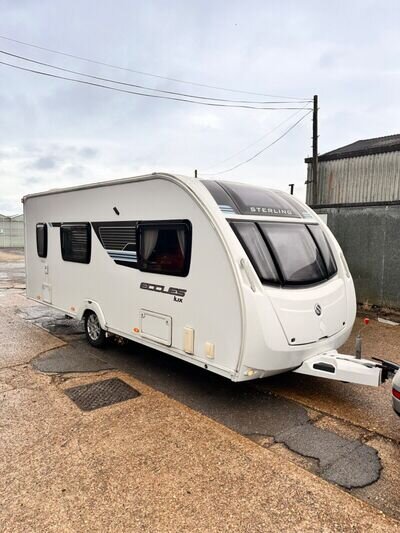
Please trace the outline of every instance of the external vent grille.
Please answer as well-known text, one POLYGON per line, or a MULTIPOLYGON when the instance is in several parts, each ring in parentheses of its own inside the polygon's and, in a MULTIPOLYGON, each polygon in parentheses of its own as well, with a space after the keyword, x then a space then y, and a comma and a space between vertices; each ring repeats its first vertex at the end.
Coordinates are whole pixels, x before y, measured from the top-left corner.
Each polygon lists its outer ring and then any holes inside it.
POLYGON ((136 251, 136 226, 108 226, 101 226, 99 229, 99 233, 103 246, 108 250, 119 250, 136 251))

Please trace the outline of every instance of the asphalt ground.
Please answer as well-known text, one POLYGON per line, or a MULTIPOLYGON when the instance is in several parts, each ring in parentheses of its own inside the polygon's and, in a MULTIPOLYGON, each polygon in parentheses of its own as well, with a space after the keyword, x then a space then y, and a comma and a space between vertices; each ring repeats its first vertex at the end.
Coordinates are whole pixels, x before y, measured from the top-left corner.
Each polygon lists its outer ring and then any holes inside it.
MULTIPOLYGON (((161 353, 130 342, 122 346, 112 341, 105 350, 97 350, 89 346, 84 339, 82 325, 40 305, 22 305, 17 312, 26 322, 42 327, 67 344, 47 350, 33 361, 33 367, 40 372, 67 377, 89 372, 121 371, 254 441, 284 460, 289 460, 368 503, 392 517, 400 520, 400 496, 397 488, 400 477, 400 420, 393 413, 390 404, 390 383, 376 389, 290 374, 252 382, 237 384, 161 353)), ((390 326, 373 320, 364 333, 364 355, 375 355, 399 361, 400 326, 390 326)), ((6 288, 17 293, 23 289, 23 265, 16 258, 0 265, 0 273, 6 274, 0 279, 6 288)), ((351 339, 345 347, 344 353, 352 353, 351 339)), ((359 318, 354 331, 362 324, 359 318)))

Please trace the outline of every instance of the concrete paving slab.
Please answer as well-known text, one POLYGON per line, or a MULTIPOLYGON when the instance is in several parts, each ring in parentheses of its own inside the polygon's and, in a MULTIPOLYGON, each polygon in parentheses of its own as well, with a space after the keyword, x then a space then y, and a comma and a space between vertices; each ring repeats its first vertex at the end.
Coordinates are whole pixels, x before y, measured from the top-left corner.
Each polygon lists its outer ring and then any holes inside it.
POLYGON ((362 427, 353 425, 345 421, 328 416, 323 415, 315 422, 315 426, 323 429, 331 431, 340 435, 345 438, 353 440, 366 441, 373 437, 374 434, 363 428, 362 427))
MULTIPOLYGON (((298 404, 255 389, 252 383, 235 384, 216 376, 211 376, 203 370, 192 368, 190 375, 197 378, 183 383, 179 379, 169 380, 163 384, 163 391, 177 399, 236 431, 254 440, 257 435, 263 437, 269 436, 274 438, 276 442, 285 444, 289 449, 304 457, 311 457, 318 460, 319 466, 316 470, 321 476, 347 488, 358 487, 371 484, 378 479, 381 468, 379 458, 375 450, 365 452, 365 445, 355 438, 345 438, 330 430, 314 426, 306 409, 298 404), (353 484, 348 483, 351 477, 353 484)), ((116 360, 111 356, 116 352, 114 347, 101 351, 88 347, 87 343, 73 342, 66 347, 54 350, 47 355, 34 361, 35 367, 43 371, 74 372, 91 368, 93 360, 89 353, 101 355, 104 360, 116 360)), ((135 375, 137 366, 128 366, 125 370, 135 375)), ((93 370, 99 370, 103 368, 95 364, 93 370)), ((147 380, 148 384, 153 386, 154 382, 147 380)))
POLYGON ((16 289, 12 288, 13 289, 2 290, 0 287, 0 307, 5 307, 9 309, 16 306, 19 310, 33 305, 32 301, 27 299, 25 295, 25 291, 20 289, 16 289))
POLYGON ((393 516, 397 516, 399 508, 400 453, 399 447, 393 442, 381 437, 376 437, 368 441, 368 445, 376 449, 379 454, 383 468, 378 481, 372 485, 366 488, 361 488, 354 490, 354 494, 368 502, 382 509, 393 516))
POLYGON ((65 344, 63 341, 53 336, 18 317, 13 310, 6 307, 0 307, 0 369, 14 365, 27 363, 38 354, 65 344))
POLYGON ((195 531, 345 531, 400 531, 399 525, 356 499, 224 427, 168 398, 121 373, 108 373, 127 381, 141 392, 141 396, 131 403, 119 404, 84 414, 63 396, 63 388, 103 377, 84 376, 56 386, 44 375, 37 375, 36 403, 21 402, 17 411, 37 420, 38 426, 29 430, 22 415, 14 420, 14 437, 18 445, 0 454, 0 490, 4 504, 0 508, 0 522, 6 531, 16 533, 30 531, 195 531), (17 441, 28 433, 42 436, 41 440, 33 438, 30 445, 19 446, 17 441))
POLYGON ((43 390, 51 386, 51 377, 45 376, 39 381, 31 369, 25 369, 23 373, 27 378, 25 382, 21 380, 17 386, 11 379, 12 389, 4 391, 0 394, 0 425, 1 429, 0 450, 0 458, 4 458, 0 463, 0 476, 6 473, 9 468, 8 461, 17 460, 20 454, 28 451, 34 444, 55 436, 60 439, 64 439, 63 433, 70 430, 71 426, 78 420, 72 411, 67 408, 63 395, 59 394, 47 395, 43 390), (50 400, 53 405, 48 405, 50 400))

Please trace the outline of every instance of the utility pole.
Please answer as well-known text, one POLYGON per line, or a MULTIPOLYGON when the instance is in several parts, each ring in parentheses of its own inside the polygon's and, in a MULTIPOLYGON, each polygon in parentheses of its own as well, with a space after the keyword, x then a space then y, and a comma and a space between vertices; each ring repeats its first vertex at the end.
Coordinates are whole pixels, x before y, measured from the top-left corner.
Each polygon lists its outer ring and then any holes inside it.
POLYGON ((194 173, 194 177, 197 178, 198 177, 197 173, 197 169, 195 169, 194 173))
POLYGON ((312 204, 315 206, 318 202, 318 95, 314 95, 313 100, 313 121, 312 160, 312 204))
POLYGON ((290 192, 291 195, 295 194, 294 193, 294 188, 295 184, 289 184, 290 192))

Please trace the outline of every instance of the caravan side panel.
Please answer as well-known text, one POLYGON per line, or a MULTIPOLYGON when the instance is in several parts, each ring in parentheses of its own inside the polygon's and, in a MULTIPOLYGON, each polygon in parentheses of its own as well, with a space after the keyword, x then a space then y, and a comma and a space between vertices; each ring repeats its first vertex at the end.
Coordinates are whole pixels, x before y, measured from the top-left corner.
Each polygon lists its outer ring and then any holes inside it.
MULTIPOLYGON (((242 342, 242 321, 239 291, 231 263, 220 237, 210 218, 189 192, 172 180, 159 177, 113 185, 27 198, 25 204, 27 227, 26 255, 28 264, 27 296, 36 300, 45 301, 73 316, 80 316, 91 300, 102 309, 107 329, 113 331, 210 368, 225 375, 235 374, 242 342), (189 220, 192 226, 192 248, 189 275, 183 277, 151 273, 117 263, 118 253, 107 251, 93 229, 93 224, 101 222, 146 221, 165 221, 170 220, 189 220), (61 254, 59 223, 91 222, 91 256, 89 264, 64 261, 61 254), (144 323, 150 323, 147 318, 143 322, 142 311, 169 317, 171 325, 171 339, 163 332, 159 340, 146 333, 144 323), (36 246, 36 223, 48 223, 48 253, 46 258, 38 257, 36 246), (184 351, 185 333, 188 329, 193 331, 193 356, 184 351), (163 286, 166 290, 160 291, 143 289, 143 284, 163 286), (169 288, 184 290, 184 298, 175 298, 169 288), (115 206, 120 214, 116 215, 115 206)), ((134 252, 127 256, 133 262, 134 252)))

